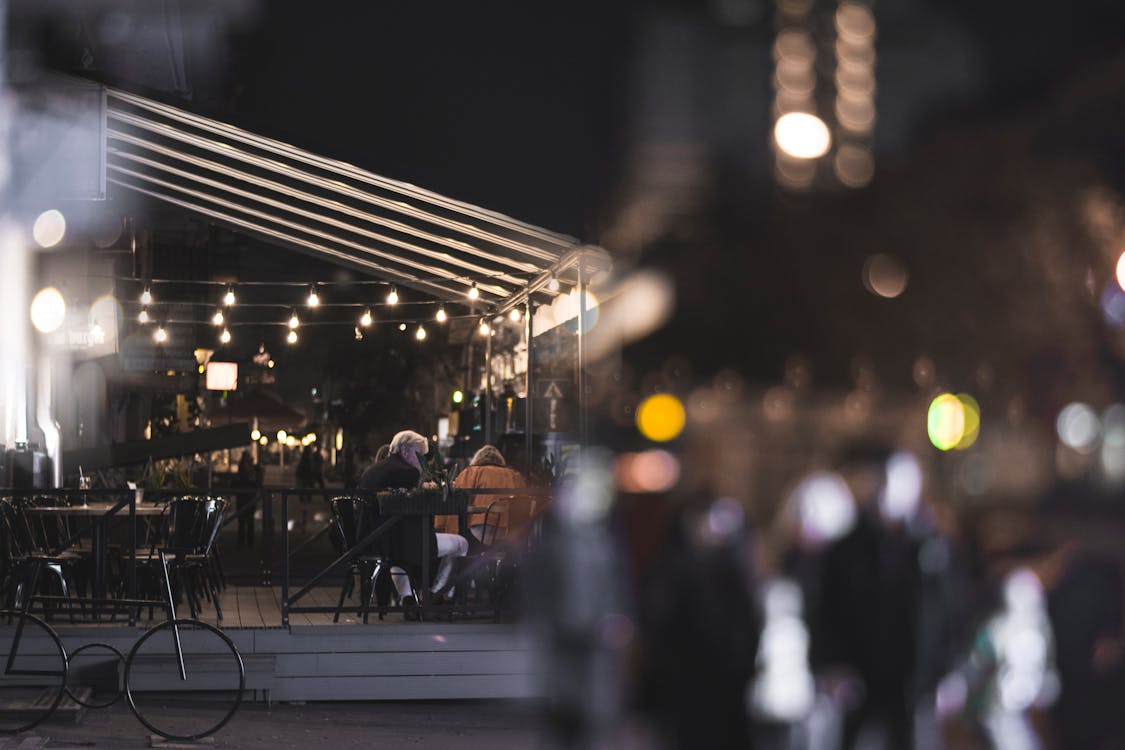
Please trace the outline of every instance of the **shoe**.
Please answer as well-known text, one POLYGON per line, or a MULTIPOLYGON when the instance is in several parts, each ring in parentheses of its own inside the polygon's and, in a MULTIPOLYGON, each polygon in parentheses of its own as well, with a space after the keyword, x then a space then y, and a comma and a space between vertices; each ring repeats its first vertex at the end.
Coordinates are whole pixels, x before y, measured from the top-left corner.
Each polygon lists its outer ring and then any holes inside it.
POLYGON ((414 596, 407 596, 402 598, 401 605, 402 605, 404 620, 411 621, 421 621, 421 612, 417 602, 414 596))

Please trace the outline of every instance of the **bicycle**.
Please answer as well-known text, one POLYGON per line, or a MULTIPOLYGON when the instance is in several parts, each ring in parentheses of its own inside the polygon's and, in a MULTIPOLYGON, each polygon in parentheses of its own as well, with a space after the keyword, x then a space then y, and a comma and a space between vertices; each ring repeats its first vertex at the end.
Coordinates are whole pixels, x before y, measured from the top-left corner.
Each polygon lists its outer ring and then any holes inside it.
MULTIPOLYGON (((108 708, 124 695, 134 716, 148 729, 167 740, 194 741, 215 733, 228 723, 240 706, 245 688, 245 670, 241 655, 231 639, 218 628, 193 618, 176 618, 165 551, 161 550, 158 556, 163 570, 166 620, 147 629, 132 646, 127 656, 110 644, 94 642, 82 645, 68 656, 59 635, 49 623, 30 612, 32 599, 51 600, 55 597, 25 596, 20 609, 0 609, 0 624, 16 622, 14 631, 0 626, 0 654, 7 651, 0 677, 0 695, 7 710, 0 713, 0 734, 13 734, 33 729, 55 714, 65 694, 78 704, 90 708, 108 708), (113 699, 90 702, 87 695, 69 682, 76 658, 100 647, 124 669, 115 673, 117 684, 113 699), (156 721, 156 710, 160 709, 166 714, 156 721), (168 679, 177 674, 178 682, 168 679)), ((35 592, 42 564, 32 572, 30 591, 35 592)), ((123 603, 133 606, 153 603, 137 600, 123 603)))

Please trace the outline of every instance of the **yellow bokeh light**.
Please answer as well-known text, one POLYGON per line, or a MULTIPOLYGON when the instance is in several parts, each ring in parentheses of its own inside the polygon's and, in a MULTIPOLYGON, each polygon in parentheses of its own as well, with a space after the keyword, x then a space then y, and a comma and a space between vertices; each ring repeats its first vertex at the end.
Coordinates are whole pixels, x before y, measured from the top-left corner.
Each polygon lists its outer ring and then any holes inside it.
POLYGON ((681 401, 675 396, 668 394, 656 394, 645 399, 639 406, 636 413, 637 426, 642 435, 648 439, 658 442, 668 442, 678 437, 683 430, 686 422, 686 411, 681 401))
POLYGON ((961 393, 956 396, 962 407, 964 427, 962 436, 953 447, 958 450, 965 450, 972 446, 979 436, 981 423, 980 408, 976 400, 970 395, 966 393, 961 393))
POLYGON ((964 405, 958 397, 948 393, 943 393, 935 398, 930 404, 927 417, 927 429, 929 438, 932 444, 940 450, 947 451, 957 446, 964 436, 966 423, 964 405))

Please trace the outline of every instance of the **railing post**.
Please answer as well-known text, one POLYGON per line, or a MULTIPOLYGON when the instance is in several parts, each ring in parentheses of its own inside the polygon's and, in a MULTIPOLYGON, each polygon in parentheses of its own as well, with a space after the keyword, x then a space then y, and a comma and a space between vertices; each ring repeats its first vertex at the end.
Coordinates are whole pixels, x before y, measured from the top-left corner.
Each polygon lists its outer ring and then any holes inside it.
POLYGON ((272 571, 273 537, 274 531, 272 502, 274 497, 272 491, 266 491, 264 501, 262 519, 262 535, 263 541, 261 566, 262 584, 267 586, 272 585, 272 571))
MULTIPOLYGON (((281 564, 282 568, 281 593, 281 611, 282 627, 289 628, 289 594, 290 572, 290 543, 288 522, 286 522, 282 538, 282 557, 281 564)), ((281 507, 283 518, 288 519, 288 493, 283 491, 281 507)))

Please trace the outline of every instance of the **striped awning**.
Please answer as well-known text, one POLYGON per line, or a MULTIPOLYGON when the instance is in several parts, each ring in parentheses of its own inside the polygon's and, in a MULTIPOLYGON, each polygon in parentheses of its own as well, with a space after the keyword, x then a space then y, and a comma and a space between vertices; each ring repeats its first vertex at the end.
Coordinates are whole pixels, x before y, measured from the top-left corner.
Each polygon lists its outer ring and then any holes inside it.
POLYGON ((276 244, 304 251, 442 298, 462 297, 476 283, 482 300, 501 306, 542 286, 542 280, 578 253, 601 249, 584 247, 575 238, 556 233, 243 130, 228 124, 129 93, 107 89, 107 181, 201 215, 236 230, 261 237, 276 244))

